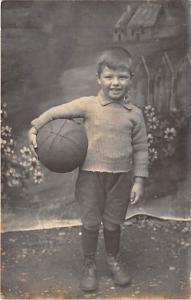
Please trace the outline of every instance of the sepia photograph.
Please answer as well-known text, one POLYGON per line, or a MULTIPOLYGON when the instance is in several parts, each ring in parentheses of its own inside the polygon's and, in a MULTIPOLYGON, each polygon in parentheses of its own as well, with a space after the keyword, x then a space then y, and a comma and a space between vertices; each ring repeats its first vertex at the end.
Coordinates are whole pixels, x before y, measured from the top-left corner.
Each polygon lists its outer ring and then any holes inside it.
POLYGON ((1 299, 111 299, 115 300, 148 299, 191 299, 191 4, 191 0, 3 0, 1 4, 1 239, 1 299))

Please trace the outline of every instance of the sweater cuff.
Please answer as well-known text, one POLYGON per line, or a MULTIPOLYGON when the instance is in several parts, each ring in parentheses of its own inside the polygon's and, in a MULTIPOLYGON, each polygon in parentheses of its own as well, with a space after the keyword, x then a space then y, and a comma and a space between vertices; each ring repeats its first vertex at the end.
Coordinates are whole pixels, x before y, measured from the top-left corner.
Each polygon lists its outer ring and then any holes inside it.
POLYGON ((39 130, 42 126, 40 122, 39 123, 38 118, 37 118, 33 120, 32 119, 31 125, 35 127, 36 130, 39 130))
POLYGON ((136 177, 142 177, 147 178, 149 176, 148 169, 146 166, 138 166, 135 168, 134 169, 133 175, 136 177))

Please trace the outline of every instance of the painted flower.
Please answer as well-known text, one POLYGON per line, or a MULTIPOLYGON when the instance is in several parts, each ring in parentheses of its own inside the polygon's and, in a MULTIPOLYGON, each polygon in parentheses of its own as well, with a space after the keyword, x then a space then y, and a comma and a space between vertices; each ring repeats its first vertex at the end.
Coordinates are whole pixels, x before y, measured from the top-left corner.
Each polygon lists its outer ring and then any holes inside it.
POLYGON ((3 108, 0 112, 1 112, 1 121, 6 118, 7 118, 7 113, 3 108))
POLYGON ((14 155, 14 150, 10 149, 12 148, 8 146, 4 149, 4 154, 8 157, 12 157, 10 156, 14 155))
POLYGON ((147 138, 149 147, 152 143, 153 145, 154 139, 154 138, 152 134, 150 133, 148 133, 147 138))
POLYGON ((154 148, 149 148, 149 159, 150 163, 153 163, 156 159, 157 161, 158 155, 157 150, 154 148))
POLYGON ((8 176, 12 177, 16 175, 16 170, 13 168, 11 168, 7 170, 6 175, 7 176, 8 176))
MULTIPOLYGON (((14 140, 12 139, 7 139, 5 136, 1 138, 1 149, 3 149, 5 151, 7 147, 12 148, 13 150, 14 146, 14 140)), ((9 153, 9 150, 8 151, 9 153)))
POLYGON ((173 140, 174 140, 175 136, 176 136, 176 132, 175 128, 166 128, 166 130, 164 132, 164 136, 165 140, 167 140, 169 142, 173 140))
POLYGON ((19 186, 20 185, 20 181, 19 178, 8 178, 7 183, 9 187, 19 186))
POLYGON ((29 155, 30 156, 27 156, 23 155, 23 157, 21 161, 20 160, 20 165, 24 167, 24 168, 28 168, 31 171, 35 169, 38 165, 39 164, 37 159, 36 158, 29 155))
POLYGON ((159 125, 159 121, 156 116, 153 117, 148 119, 147 125, 150 130, 156 130, 159 125))
POLYGON ((1 147, 3 150, 6 146, 7 142, 5 139, 1 138, 1 147))
POLYGON ((30 148, 26 147, 25 145, 24 147, 20 149, 20 151, 23 157, 27 157, 31 156, 31 152, 30 148))
POLYGON ((32 170, 36 169, 36 168, 38 165, 38 161, 35 157, 31 157, 30 160, 30 168, 28 169, 32 170))
POLYGON ((31 166, 31 162, 28 160, 21 160, 20 163, 21 166, 25 168, 29 168, 31 166))
POLYGON ((145 106, 144 110, 146 114, 149 114, 155 112, 155 108, 150 105, 146 105, 148 106, 145 106))
POLYGON ((42 182, 44 177, 42 172, 41 171, 36 169, 34 172, 33 178, 35 183, 37 183, 38 184, 42 182))
POLYGON ((1 135, 4 137, 6 137, 10 136, 12 130, 11 127, 10 128, 7 124, 6 126, 2 126, 1 129, 1 135))

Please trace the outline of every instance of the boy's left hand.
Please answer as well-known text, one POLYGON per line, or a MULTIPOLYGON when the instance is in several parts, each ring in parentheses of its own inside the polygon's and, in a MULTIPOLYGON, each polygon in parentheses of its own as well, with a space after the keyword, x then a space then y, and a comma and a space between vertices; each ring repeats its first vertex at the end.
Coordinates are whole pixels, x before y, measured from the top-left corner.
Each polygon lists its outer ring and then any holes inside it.
POLYGON ((144 191, 144 181, 143 183, 144 179, 142 178, 135 178, 135 181, 131 190, 130 201, 131 204, 133 205, 139 202, 143 195, 144 191))

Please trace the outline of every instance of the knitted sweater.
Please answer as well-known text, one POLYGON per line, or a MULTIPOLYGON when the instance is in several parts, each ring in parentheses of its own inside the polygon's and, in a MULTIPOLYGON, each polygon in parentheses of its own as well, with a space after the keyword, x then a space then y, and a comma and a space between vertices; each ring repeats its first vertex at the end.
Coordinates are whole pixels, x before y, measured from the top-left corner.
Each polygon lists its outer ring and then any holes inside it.
POLYGON ((88 148, 86 158, 81 168, 82 170, 104 172, 128 172, 133 168, 134 176, 147 177, 148 175, 148 154, 147 137, 145 125, 142 113, 140 109, 127 100, 119 101, 113 101, 105 96, 102 91, 96 96, 82 97, 65 104, 53 107, 42 114, 36 119, 31 122, 31 123, 37 130, 48 122, 55 119, 64 118, 70 119, 73 118, 83 118, 88 140, 88 148))

